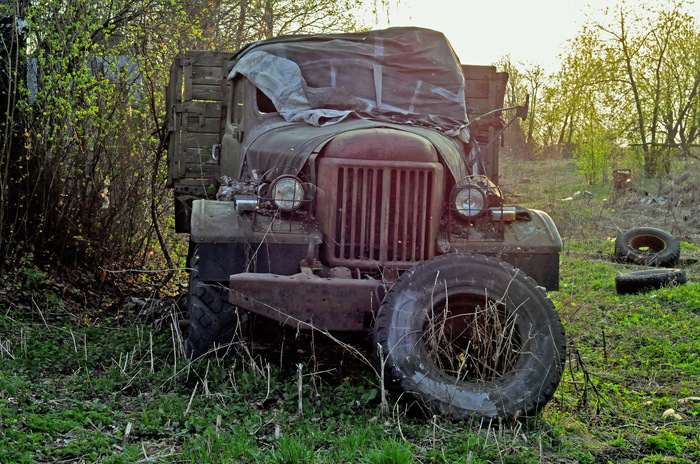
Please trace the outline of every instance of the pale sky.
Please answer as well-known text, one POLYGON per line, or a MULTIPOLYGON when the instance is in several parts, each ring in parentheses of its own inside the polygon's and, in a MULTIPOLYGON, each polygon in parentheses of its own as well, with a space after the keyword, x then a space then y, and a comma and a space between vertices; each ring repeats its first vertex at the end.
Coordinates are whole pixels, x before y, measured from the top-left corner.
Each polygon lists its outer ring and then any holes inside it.
MULTIPOLYGON (((606 5, 613 6, 615 1, 601 0, 401 0, 398 9, 392 6, 389 12, 390 26, 412 25, 433 29, 444 32, 463 64, 491 64, 506 54, 510 54, 513 63, 525 62, 540 64, 549 72, 557 71, 559 63, 557 56, 563 51, 562 47, 566 40, 574 37, 585 22, 590 3, 597 10, 606 5)), ((700 17, 700 5, 690 5, 688 9, 696 18, 700 17)), ((387 27, 385 21, 379 27, 387 27)))

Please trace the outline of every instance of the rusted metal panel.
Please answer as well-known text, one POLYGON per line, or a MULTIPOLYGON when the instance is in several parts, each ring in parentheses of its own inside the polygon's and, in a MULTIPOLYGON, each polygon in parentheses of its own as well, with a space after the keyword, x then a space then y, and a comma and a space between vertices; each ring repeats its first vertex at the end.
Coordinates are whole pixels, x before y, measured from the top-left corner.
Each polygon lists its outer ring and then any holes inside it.
POLYGON ((284 276, 273 274, 242 273, 231 275, 230 280, 229 302, 234 305, 294 327, 309 328, 309 325, 321 330, 344 331, 361 331, 369 328, 373 312, 376 312, 383 297, 383 287, 381 281, 335 278, 322 278, 307 274, 298 274, 291 276, 284 276))

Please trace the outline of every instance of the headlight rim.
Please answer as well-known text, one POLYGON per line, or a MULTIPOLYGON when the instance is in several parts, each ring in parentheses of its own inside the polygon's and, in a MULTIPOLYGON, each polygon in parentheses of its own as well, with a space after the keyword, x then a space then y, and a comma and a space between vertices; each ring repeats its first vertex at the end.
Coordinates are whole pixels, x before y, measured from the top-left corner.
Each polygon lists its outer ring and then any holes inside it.
MULTIPOLYGON (((274 179, 269 185, 267 192, 269 196, 271 204, 278 209, 285 212, 291 212, 297 210, 303 205, 306 198, 306 193, 303 182, 297 176, 290 174, 283 174, 274 179), (279 198, 277 194, 280 184, 294 181, 294 186, 292 189, 292 198, 279 198), (291 205, 287 205, 286 203, 291 203, 291 205)), ((290 189, 288 186, 282 193, 283 194, 288 193, 290 189)))
POLYGON ((476 185, 472 184, 468 184, 461 187, 456 188, 452 196, 452 207, 459 217, 468 220, 472 220, 484 214, 488 211, 489 205, 487 194, 483 189, 476 185), (476 210, 476 208, 465 208, 459 204, 460 196, 466 192, 470 192, 468 194, 470 197, 475 191, 477 197, 481 199, 481 206, 472 214, 466 213, 469 211, 476 210))

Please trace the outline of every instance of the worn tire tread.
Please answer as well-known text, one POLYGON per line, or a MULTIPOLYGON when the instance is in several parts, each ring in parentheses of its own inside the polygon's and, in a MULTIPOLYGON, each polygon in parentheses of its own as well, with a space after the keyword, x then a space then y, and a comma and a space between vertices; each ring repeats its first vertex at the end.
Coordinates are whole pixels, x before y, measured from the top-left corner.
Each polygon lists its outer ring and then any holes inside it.
MULTIPOLYGON (((547 377, 546 382, 532 394, 524 399, 517 411, 513 410, 501 411, 496 417, 533 416, 553 397, 561 377, 566 359, 566 340, 563 326, 551 300, 545 297, 543 310, 550 318, 549 327, 556 332, 552 334, 559 356, 554 355, 552 368, 559 371, 547 377)), ((427 376, 416 382, 407 379, 403 372, 387 358, 385 369, 385 388, 395 395, 401 395, 403 391, 423 403, 430 409, 442 413, 445 408, 440 399, 422 397, 413 393, 419 390, 421 382, 430 382, 427 376)), ((376 318, 374 335, 375 353, 375 364, 381 370, 381 362, 379 358, 378 347, 387 348, 393 315, 393 311, 386 308, 394 308, 399 302, 402 296, 403 285, 396 287, 396 283, 387 293, 376 318)), ((536 281, 510 265, 491 258, 479 255, 460 255, 472 264, 488 266, 501 266, 504 271, 511 275, 519 275, 523 284, 531 286, 534 291, 538 291, 536 281)), ((399 281, 411 280, 413 275, 433 269, 438 269, 454 260, 456 255, 447 255, 437 257, 417 265, 402 276, 399 281)), ((449 416, 455 420, 464 420, 475 417, 495 418, 472 411, 450 407, 449 416)), ((440 371, 446 381, 453 379, 440 371)))
POLYGON ((681 269, 650 269, 622 274, 615 277, 615 284, 617 293, 622 294, 633 294, 658 289, 664 287, 685 284, 687 281, 686 272, 681 269))
MULTIPOLYGON (((227 346, 237 338, 238 333, 247 320, 247 314, 229 303, 227 297, 227 291, 221 282, 203 282, 199 280, 198 267, 198 258, 196 248, 192 256, 188 296, 189 328, 188 337, 185 345, 186 355, 192 359, 219 352, 218 347, 227 346)), ((222 349, 221 353, 226 353, 230 350, 222 349)))

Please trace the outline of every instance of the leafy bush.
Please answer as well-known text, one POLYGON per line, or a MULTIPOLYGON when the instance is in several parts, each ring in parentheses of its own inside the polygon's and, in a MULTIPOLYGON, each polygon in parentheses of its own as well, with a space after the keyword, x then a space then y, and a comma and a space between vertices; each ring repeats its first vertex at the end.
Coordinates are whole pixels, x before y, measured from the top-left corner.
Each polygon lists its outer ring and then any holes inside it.
POLYGON ((604 180, 607 173, 610 169, 609 162, 611 155, 615 147, 605 133, 590 133, 584 140, 582 140, 579 144, 574 153, 578 167, 589 185, 593 185, 599 180, 604 180))

